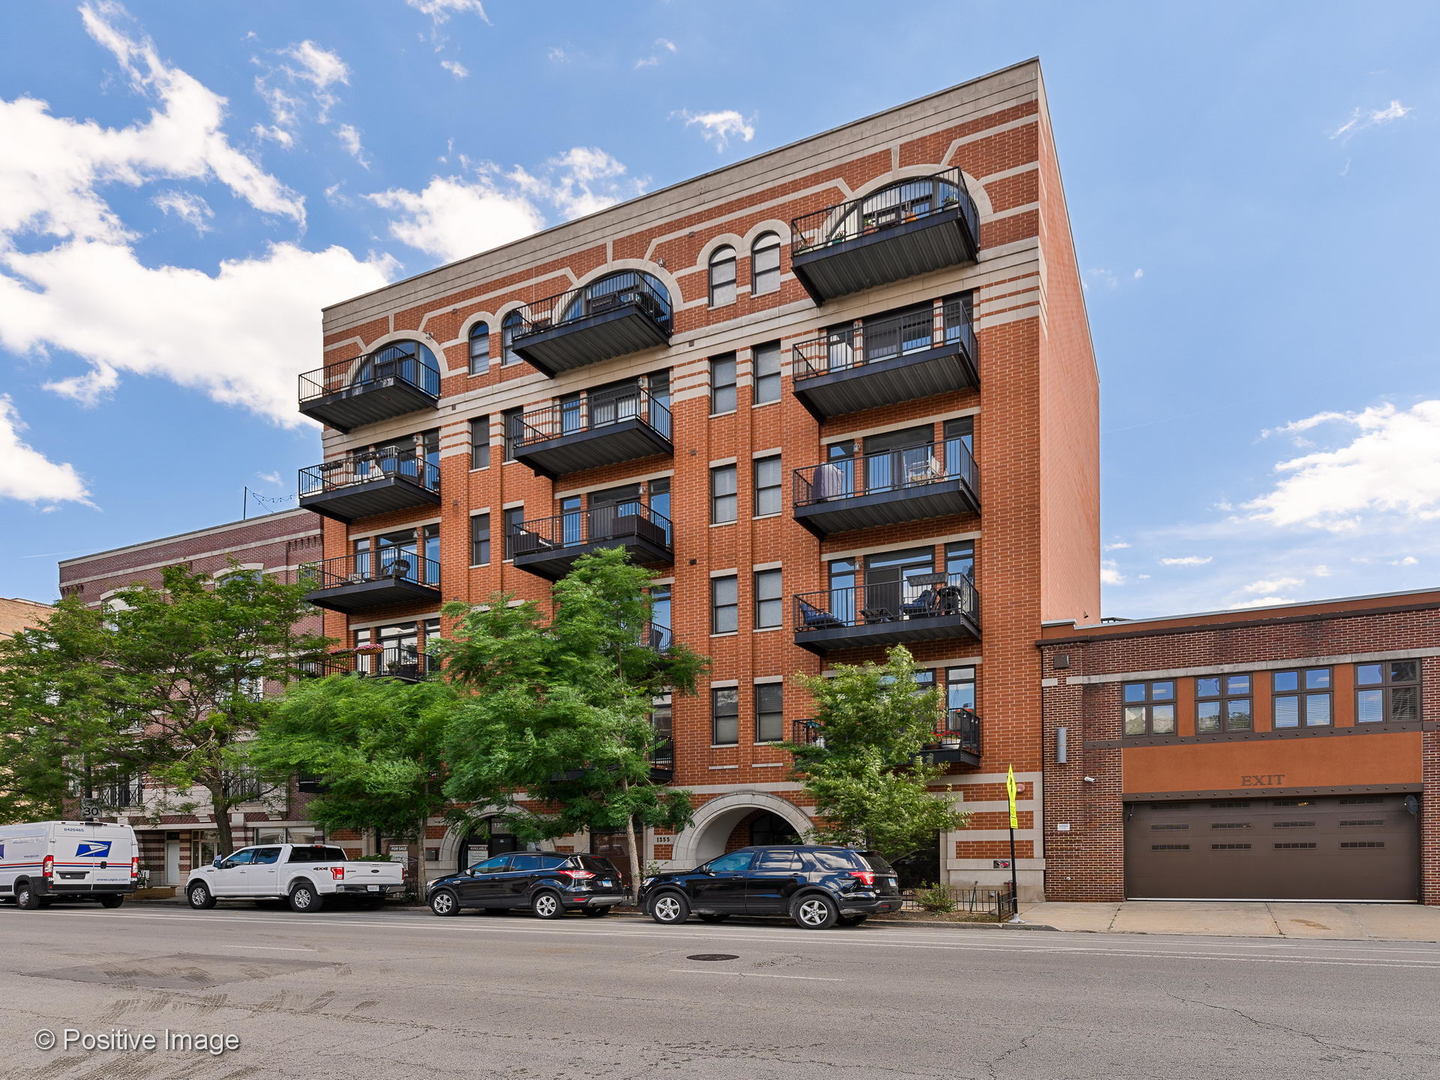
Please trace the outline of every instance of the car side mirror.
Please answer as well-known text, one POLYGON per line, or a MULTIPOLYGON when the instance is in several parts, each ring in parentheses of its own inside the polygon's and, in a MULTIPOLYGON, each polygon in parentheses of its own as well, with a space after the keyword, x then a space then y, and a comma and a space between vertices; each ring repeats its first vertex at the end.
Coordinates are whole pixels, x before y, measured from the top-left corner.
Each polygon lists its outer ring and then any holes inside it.
POLYGON ((221 856, 217 856, 213 859, 212 866, 217 869, 222 867, 223 859, 221 856))

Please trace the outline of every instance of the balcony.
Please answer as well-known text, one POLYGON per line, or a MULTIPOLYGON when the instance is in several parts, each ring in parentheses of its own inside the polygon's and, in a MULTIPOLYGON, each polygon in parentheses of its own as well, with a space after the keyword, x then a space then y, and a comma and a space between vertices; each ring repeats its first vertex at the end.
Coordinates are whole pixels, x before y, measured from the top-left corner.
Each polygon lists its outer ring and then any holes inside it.
POLYGON ((970 317, 962 300, 945 302, 939 321, 930 311, 866 321, 859 329, 838 331, 797 345, 793 349, 794 394, 817 420, 912 400, 978 387, 977 344, 970 317))
POLYGON ((906 581, 827 590, 794 596, 795 644, 818 654, 868 647, 962 638, 980 640, 978 596, 969 578, 963 574, 930 573, 910 576, 906 581))
POLYGON ((299 506, 346 523, 362 518, 397 510, 439 505, 439 469, 436 463, 417 457, 412 450, 361 454, 301 469, 299 475, 299 506))
POLYGON ((440 604, 439 563, 410 551, 397 548, 380 552, 378 557, 369 551, 325 560, 307 569, 315 585, 304 598, 319 607, 349 614, 402 605, 440 604))
POLYGON ((413 682, 439 674, 441 665, 438 658, 420 652, 413 646, 391 646, 371 649, 363 646, 357 649, 329 655, 323 660, 309 661, 299 666, 303 677, 314 678, 336 675, 354 675, 359 677, 392 678, 413 682))
POLYGON ((548 376, 668 343, 672 329, 672 308, 666 289, 650 275, 634 271, 623 271, 590 284, 519 308, 521 322, 515 333, 512 346, 515 353, 548 376))
POLYGON ((936 742, 922 750, 920 757, 926 762, 954 764, 978 767, 980 763, 981 747, 981 717, 971 709, 954 709, 945 711, 935 732, 936 742))
POLYGON ((601 549, 618 547, 627 551, 634 562, 649 566, 663 566, 674 562, 670 522, 662 515, 636 502, 618 505, 608 505, 547 518, 521 522, 508 539, 515 566, 551 580, 562 578, 580 557, 601 549))
POLYGON ((554 479, 568 473, 658 455, 673 455, 670 409, 641 389, 635 389, 622 394, 596 394, 583 401, 565 402, 522 415, 513 457, 531 468, 537 474, 554 479))
POLYGON ((436 407, 440 388, 440 372, 431 352, 422 346, 413 346, 409 352, 399 346, 388 346, 371 355, 328 365, 299 375, 299 412, 342 432, 348 432, 356 427, 436 407))
POLYGON ((931 271, 975 261, 978 251, 979 229, 978 213, 959 168, 951 168, 931 176, 899 182, 880 191, 797 218, 792 223, 792 265, 795 273, 816 303, 931 271))
POLYGON ((844 458, 794 471, 794 518, 820 539, 846 531, 961 514, 979 513, 978 471, 968 447, 961 438, 878 452, 855 458, 844 458))

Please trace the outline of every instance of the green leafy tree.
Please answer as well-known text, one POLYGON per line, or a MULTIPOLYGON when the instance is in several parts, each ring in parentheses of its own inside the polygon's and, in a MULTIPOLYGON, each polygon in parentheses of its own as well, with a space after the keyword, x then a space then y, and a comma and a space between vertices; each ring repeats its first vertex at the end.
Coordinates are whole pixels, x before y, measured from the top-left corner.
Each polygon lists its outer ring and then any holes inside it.
POLYGON ((308 814, 329 829, 375 829, 382 835, 413 838, 413 882, 422 876, 427 821, 446 807, 443 785, 446 772, 442 753, 444 730, 455 709, 458 694, 453 686, 432 679, 417 683, 338 675, 293 684, 265 723, 251 750, 252 759, 262 769, 276 775, 302 775, 318 779, 321 793, 310 801, 308 814))
POLYGON ((667 692, 692 693, 706 661, 682 645, 654 649, 649 633, 651 573, 630 563, 624 552, 611 549, 583 557, 553 589, 554 615, 547 623, 537 606, 500 594, 478 609, 453 604, 446 612, 460 620, 450 641, 441 645, 448 676, 470 692, 461 701, 446 733, 447 794, 460 803, 504 808, 518 834, 537 841, 584 830, 624 830, 628 842, 632 883, 641 880, 637 829, 649 826, 685 827, 693 810, 688 792, 671 789, 652 772, 652 758, 660 743, 652 719, 654 697, 667 692))
POLYGON ((899 858, 930 842, 936 832, 963 827, 968 815, 951 807, 948 788, 939 793, 930 786, 944 772, 943 767, 924 764, 919 751, 933 740, 941 705, 939 689, 917 690, 915 679, 917 667, 909 651, 898 646, 888 651, 886 664, 839 665, 830 677, 797 676, 816 702, 815 720, 824 742, 791 745, 795 774, 815 802, 820 825, 813 831, 816 840, 876 850, 888 858, 899 858))
POLYGON ((92 795, 99 773, 115 776, 146 774, 160 785, 147 795, 147 810, 195 808, 194 792, 203 792, 214 814, 220 847, 233 847, 229 818, 232 807, 255 797, 255 773, 246 747, 276 703, 262 694, 266 683, 289 681, 299 673, 299 664, 320 657, 329 639, 295 630, 296 624, 312 610, 303 598, 308 586, 233 568, 215 578, 178 567, 164 569, 160 587, 140 586, 119 590, 102 611, 67 599, 42 630, 16 636, 1 660, 8 739, 35 740, 26 776, 36 795, 51 802, 62 789, 92 795))

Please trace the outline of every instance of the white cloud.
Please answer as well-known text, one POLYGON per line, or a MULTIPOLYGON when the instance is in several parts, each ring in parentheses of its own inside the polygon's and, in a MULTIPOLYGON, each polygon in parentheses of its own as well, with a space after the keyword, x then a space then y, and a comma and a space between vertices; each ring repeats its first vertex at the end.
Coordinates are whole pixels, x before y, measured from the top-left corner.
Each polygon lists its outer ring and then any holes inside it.
POLYGON ((268 485, 275 486, 281 486, 282 480, 278 472, 273 471, 269 472, 256 474, 257 478, 262 482, 268 485))
POLYGON ((1320 450, 1275 464, 1278 480, 1273 490, 1243 505, 1252 519, 1278 526, 1304 525, 1324 529, 1352 532, 1376 527, 1380 515, 1427 521, 1440 518, 1440 400, 1426 400, 1403 411, 1390 404, 1371 407, 1357 413, 1323 412, 1273 430, 1294 435, 1331 424, 1354 438, 1331 450, 1320 450))
POLYGON ((0 497, 33 503, 77 502, 90 505, 89 493, 82 479, 71 464, 53 462, 25 442, 19 434, 25 427, 9 395, 0 394, 0 497))
POLYGON ((1357 106, 1347 119, 1330 133, 1329 138, 1347 141, 1368 128, 1385 125, 1409 115, 1413 110, 1392 99, 1388 105, 1379 109, 1363 109, 1357 106))
POLYGON ((365 155, 359 131, 353 126, 349 124, 340 124, 336 130, 336 135, 344 148, 356 161, 366 169, 370 168, 370 163, 365 155))
POLYGON ((297 78, 309 82, 322 91, 337 83, 348 85, 350 73, 348 67, 338 54, 320 47, 309 39, 281 50, 281 54, 290 58, 298 64, 298 68, 289 69, 297 78))
POLYGON ((209 220, 214 217, 214 212, 204 198, 197 194, 176 190, 170 190, 157 195, 151 200, 155 206, 167 215, 174 215, 190 225, 200 234, 209 231, 209 220))
POLYGON ((384 260, 361 261, 340 246, 313 253, 289 244, 275 244, 262 256, 223 262, 214 276, 188 267, 145 267, 126 245, 99 241, 74 241, 42 252, 7 254, 0 280, 0 346, 19 352, 62 349, 84 358, 91 366, 84 374, 54 379, 49 389, 90 404, 117 384, 119 372, 164 377, 223 403, 244 407, 289 427, 305 423, 294 410, 296 358, 320 356, 320 305, 382 286, 394 267, 384 260))
POLYGON ((715 145, 717 152, 723 152, 732 139, 750 143, 756 134, 752 119, 748 120, 735 110, 724 110, 695 114, 684 109, 673 115, 681 116, 687 126, 698 125, 705 140, 715 145))
POLYGON ((158 179, 215 179, 259 211, 304 222, 304 200, 232 146, 221 129, 226 101, 181 70, 165 66, 148 36, 120 28, 127 15, 116 3, 94 3, 81 6, 82 20, 92 37, 115 56, 134 91, 155 103, 146 122, 120 129, 51 115, 47 103, 27 97, 0 103, 0 144, 25 150, 0 156, 0 249, 10 246, 6 238, 25 231, 63 238, 121 240, 130 234, 98 193, 104 185, 118 183, 133 187, 158 179))
POLYGON ((1126 584, 1127 579, 1120 571, 1114 560, 1103 560, 1101 565, 1100 578, 1102 585, 1108 585, 1117 586, 1126 584))
POLYGON ((1129 549, 1131 544, 1125 541, 1116 541, 1111 543, 1104 545, 1104 550, 1109 551, 1129 549))
POLYGON ((1415 556, 1407 555, 1392 561, 1390 565, 1407 567, 1417 565, 1419 561, 1415 556))
POLYGON ((1280 596, 1264 596, 1229 605, 1228 610, 1236 610, 1292 604, 1297 602, 1291 598, 1280 596))
POLYGON ((340 99, 333 88, 349 83, 350 70, 340 56, 308 39, 275 51, 274 55, 284 59, 275 65, 256 57, 251 61, 262 67, 262 72, 255 80, 255 89, 269 108, 273 122, 272 126, 258 125, 253 129, 262 138, 270 138, 288 148, 293 145, 302 119, 311 114, 318 123, 328 123, 332 111, 340 99))
POLYGON ((658 66, 667 54, 672 55, 678 52, 678 47, 674 42, 664 38, 657 38, 654 44, 654 50, 647 56, 637 60, 634 65, 637 70, 645 68, 658 66))
POLYGON ((1310 572, 1311 576, 1321 578, 1329 577, 1334 572, 1326 565, 1320 564, 1313 567, 1310 572))
POLYGON ((464 65, 457 61, 451 60, 442 60, 439 65, 445 70, 458 79, 463 79, 468 77, 470 73, 468 69, 464 65))
POLYGON ((557 46, 552 46, 546 49, 546 56, 549 61, 556 63, 565 63, 569 61, 570 57, 566 50, 557 46))
POLYGON ((294 144, 294 136, 282 127, 257 124, 251 128, 252 133, 259 139, 263 141, 267 140, 276 142, 287 149, 291 148, 294 144))
POLYGON ((431 17, 436 24, 444 23, 454 14, 475 14, 488 25, 490 21, 481 0, 406 0, 407 5, 431 17))
POLYGON ((1132 280, 1141 280, 1144 276, 1144 272, 1143 268, 1136 268, 1132 275, 1132 280))
POLYGON ((1213 556, 1182 556, 1180 557, 1162 557, 1159 561, 1161 565, 1170 566, 1197 566, 1209 564, 1212 560, 1213 556))
POLYGON ((1278 577, 1280 578, 1258 580, 1243 587, 1242 591, 1254 594, 1272 594, 1284 589, 1296 587, 1303 584, 1303 579, 1292 577, 1278 577))
POLYGON ((398 212, 390 223, 390 234, 412 247, 449 262, 502 245, 543 228, 547 223, 546 205, 555 209, 563 220, 590 213, 643 192, 644 182, 629 176, 625 165, 597 147, 575 147, 547 161, 537 174, 516 166, 504 174, 492 163, 466 164, 474 176, 433 177, 422 191, 394 189, 365 196, 376 205, 398 212))

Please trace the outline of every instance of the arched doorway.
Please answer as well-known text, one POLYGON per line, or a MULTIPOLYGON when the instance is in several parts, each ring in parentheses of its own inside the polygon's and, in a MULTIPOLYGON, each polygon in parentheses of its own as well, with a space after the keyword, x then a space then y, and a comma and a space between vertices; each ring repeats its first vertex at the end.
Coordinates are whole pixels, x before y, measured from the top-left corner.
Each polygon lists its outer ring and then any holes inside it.
POLYGON ((677 836, 672 862, 683 867, 696 866, 728 851, 755 844, 798 842, 812 825, 804 811, 779 796, 756 792, 736 792, 707 802, 698 808, 691 825, 677 836))
POLYGON ((518 850, 523 846, 512 832, 506 818, 497 815, 479 820, 457 847, 458 861, 457 871, 461 871, 492 856, 518 850))

